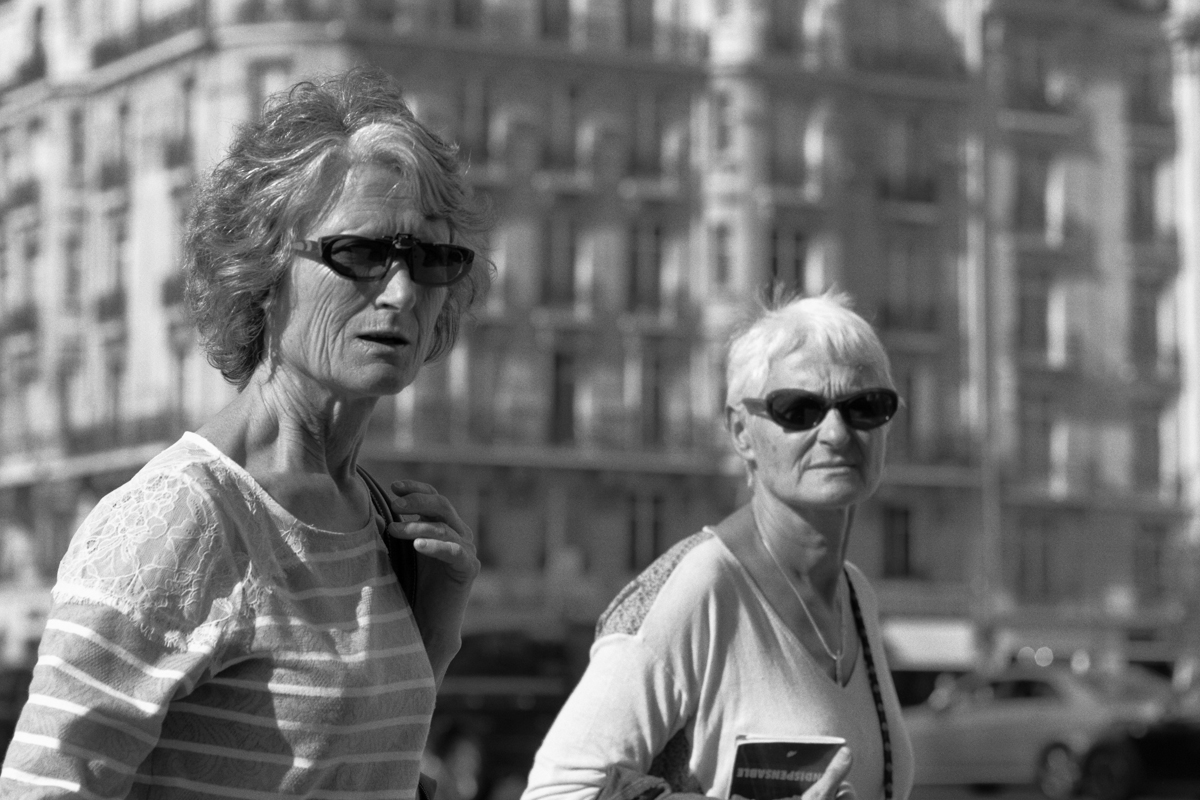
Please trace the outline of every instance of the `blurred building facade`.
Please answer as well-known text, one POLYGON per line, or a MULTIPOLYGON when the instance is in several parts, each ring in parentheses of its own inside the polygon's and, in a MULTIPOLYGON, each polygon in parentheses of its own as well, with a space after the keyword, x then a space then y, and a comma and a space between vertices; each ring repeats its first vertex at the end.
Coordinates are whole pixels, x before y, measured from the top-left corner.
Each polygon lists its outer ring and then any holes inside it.
POLYGON ((0 0, 0 517, 5 533, 0 569, 9 586, 46 586, 82 514, 166 444, 222 406, 231 393, 197 348, 180 304, 179 235, 193 180, 218 158, 237 124, 255 115, 265 97, 303 77, 369 60, 399 76, 419 117, 462 145, 470 181, 495 207, 495 290, 454 353, 377 411, 365 458, 379 477, 412 476, 437 484, 476 532, 484 566, 470 617, 474 626, 589 624, 621 584, 674 542, 732 511, 745 484, 722 431, 724 341, 750 301, 770 285, 811 292, 838 285, 882 331, 906 405, 892 427, 886 484, 858 515, 850 555, 877 583, 886 613, 936 661, 936 645, 962 629, 980 654, 1004 656, 1026 645, 1101 658, 1172 662, 1185 642, 1200 473, 1199 251, 1177 219, 1196 219, 1196 170, 1199 97, 1187 96, 1188 10, 1152 0, 632 0, 0 0))

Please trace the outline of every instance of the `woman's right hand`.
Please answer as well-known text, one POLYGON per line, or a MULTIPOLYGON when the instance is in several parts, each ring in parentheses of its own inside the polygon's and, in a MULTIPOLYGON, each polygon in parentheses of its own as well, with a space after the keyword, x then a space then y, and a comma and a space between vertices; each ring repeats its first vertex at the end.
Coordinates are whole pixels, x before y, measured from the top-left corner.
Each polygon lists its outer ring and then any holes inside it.
POLYGON ((836 753, 820 779, 802 794, 800 800, 855 800, 855 794, 852 785, 846 780, 852 763, 852 756, 848 747, 842 746, 836 753))

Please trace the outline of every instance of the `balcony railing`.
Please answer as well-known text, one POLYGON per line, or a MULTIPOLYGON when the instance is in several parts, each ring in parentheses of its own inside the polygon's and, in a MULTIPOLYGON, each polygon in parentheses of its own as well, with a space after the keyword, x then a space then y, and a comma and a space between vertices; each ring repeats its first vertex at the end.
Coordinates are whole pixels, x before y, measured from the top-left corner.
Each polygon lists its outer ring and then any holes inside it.
POLYGON ((934 307, 911 307, 889 303, 885 303, 879 307, 878 316, 878 326, 885 330, 893 330, 923 332, 935 332, 938 328, 938 309, 934 307))
POLYGON ((186 31, 200 27, 204 20, 201 3, 195 3, 173 13, 154 19, 142 21, 131 31, 99 40, 92 46, 92 62, 94 67, 99 67, 170 38, 186 31))
POLYGON ((519 8, 484 3, 479 15, 455 20, 446 0, 409 0, 396 17, 398 28, 408 33, 417 33, 429 30, 450 29, 458 36, 476 38, 508 44, 523 45, 541 42, 553 46, 593 52, 642 53, 652 57, 675 60, 698 60, 707 56, 708 42, 707 33, 693 26, 656 21, 652 27, 629 26, 618 14, 572 13, 566 18, 543 19, 537 3, 525 3, 519 8))
POLYGON ((24 333, 35 333, 38 328, 38 310, 36 305, 32 300, 12 308, 0 314, 0 336, 6 337, 18 335, 24 333))
MULTIPOLYGON (((237 21, 241 23, 286 22, 320 22, 352 16, 342 5, 323 0, 244 0, 237 10, 237 21)), ((379 6, 379 3, 357 3, 353 6, 379 6)))
POLYGON ((180 436, 187 426, 185 415, 178 411, 172 410, 147 416, 104 423, 65 431, 63 437, 65 448, 69 454, 88 453, 161 441, 168 442, 180 436))
POLYGON ((901 202, 932 203, 937 202, 937 179, 932 176, 914 175, 903 176, 878 176, 876 184, 877 196, 881 199, 901 202))

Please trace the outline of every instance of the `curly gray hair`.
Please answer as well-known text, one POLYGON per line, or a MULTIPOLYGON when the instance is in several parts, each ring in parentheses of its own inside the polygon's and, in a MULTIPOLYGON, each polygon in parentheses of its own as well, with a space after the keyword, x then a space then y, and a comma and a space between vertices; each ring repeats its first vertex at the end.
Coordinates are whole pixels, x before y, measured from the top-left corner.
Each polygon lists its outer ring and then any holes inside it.
MULTIPOLYGON (((339 200, 347 172, 360 163, 378 163, 394 168, 415 187, 419 209, 426 216, 447 220, 453 240, 479 251, 490 221, 487 209, 473 197, 462 175, 456 146, 440 139, 413 116, 393 78, 378 69, 358 67, 340 74, 300 83, 270 98, 260 119, 240 127, 226 156, 200 185, 189 220, 184 247, 187 303, 209 360, 231 384, 243 389, 265 354, 266 303, 292 260, 291 244, 339 200)), ((463 315, 486 294, 494 267, 480 254, 467 278, 449 287, 448 296, 435 325, 428 363, 448 352, 455 344, 463 315)))

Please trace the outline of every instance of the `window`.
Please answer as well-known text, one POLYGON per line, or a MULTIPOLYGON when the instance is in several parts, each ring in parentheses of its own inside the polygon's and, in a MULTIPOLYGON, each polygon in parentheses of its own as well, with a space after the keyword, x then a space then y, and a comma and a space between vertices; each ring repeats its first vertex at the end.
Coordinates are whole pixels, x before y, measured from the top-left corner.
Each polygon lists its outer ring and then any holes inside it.
POLYGON ((1131 288, 1131 308, 1129 328, 1129 355, 1132 366, 1140 374, 1154 374, 1157 370, 1159 354, 1158 329, 1158 286, 1138 281, 1131 288))
POLYGON ((118 106, 116 116, 116 144, 119 149, 120 158, 122 162, 128 162, 131 154, 131 137, 130 124, 131 110, 128 102, 121 102, 118 106))
POLYGON ((1130 170, 1130 190, 1128 212, 1128 229, 1130 238, 1137 243, 1153 240, 1158 228, 1156 201, 1158 190, 1158 165, 1153 159, 1133 159, 1130 170))
POLYGON ((81 179, 80 173, 84 164, 86 153, 86 137, 85 118, 83 110, 79 108, 71 109, 68 120, 68 136, 69 166, 72 171, 72 179, 77 181, 81 179))
POLYGON ((923 226, 909 226, 893 225, 885 233, 886 297, 884 303, 881 324, 888 328, 925 331, 935 330, 937 322, 937 301, 940 287, 937 278, 938 256, 933 236, 933 231, 923 226))
POLYGON ((571 21, 570 0, 541 0, 541 32, 544 39, 559 41, 565 41, 569 38, 571 21))
POLYGON ((661 171, 664 140, 663 108, 664 100, 657 92, 645 92, 638 96, 634 112, 631 163, 632 173, 654 175, 661 171))
POLYGON ((658 343, 647 342, 643 349, 640 419, 641 423, 640 440, 644 446, 654 448, 663 446, 666 442, 667 415, 666 400, 668 374, 665 357, 658 343))
POLYGON ((883 578, 909 578, 916 577, 913 559, 913 546, 911 524, 911 510, 905 506, 884 505, 883 510, 883 578))
POLYGON ((782 54, 790 54, 798 51, 803 40, 801 29, 801 0, 770 0, 768 11, 769 15, 767 46, 770 51, 782 54))
POLYGON ((123 406, 123 388, 125 372, 125 365, 123 355, 114 357, 111 354, 106 363, 104 377, 108 416, 109 422, 118 423, 122 422, 123 406))
POLYGON ((1021 469, 1027 476, 1044 478, 1049 475, 1051 464, 1051 441, 1053 430, 1052 398, 1044 392, 1026 390, 1021 393, 1019 399, 1019 454, 1021 469))
POLYGON ((1169 543, 1169 527, 1164 523, 1154 521, 1141 523, 1135 531, 1132 563, 1134 588, 1139 600, 1145 604, 1163 600, 1167 592, 1168 547, 1169 543))
POLYGON ((886 199, 928 203, 936 201, 936 182, 927 134, 921 115, 914 113, 894 114, 884 123, 880 171, 877 188, 880 197, 886 199))
POLYGON ((728 286, 732 276, 730 230, 727 224, 719 223, 714 225, 711 231, 712 261, 712 272, 714 284, 720 287, 728 286))
POLYGON ((452 0, 452 21, 453 27, 463 30, 474 30, 479 28, 482 20, 482 0, 452 0))
POLYGON ((1024 272, 1019 274, 1017 320, 1017 342, 1018 349, 1021 354, 1045 359, 1048 351, 1049 333, 1049 280, 1043 273, 1024 272))
POLYGON ((806 175, 806 122, 804 109, 800 103, 792 99, 778 98, 772 103, 771 116, 771 173, 770 180, 774 183, 796 186, 803 185, 806 175))
POLYGON ((630 225, 628 233, 628 253, 627 310, 632 311, 657 311, 660 307, 664 249, 664 226, 658 222, 635 222, 630 225))
POLYGON ((66 309, 73 311, 79 311, 82 292, 82 248, 80 240, 77 236, 71 236, 64 244, 64 268, 62 300, 66 309))
POLYGON ((1048 196, 1051 162, 1048 153, 1026 152, 1018 157, 1015 195, 1014 196, 1014 227, 1017 232, 1044 235, 1048 230, 1048 196))
POLYGON ((472 527, 477 555, 483 568, 491 568, 498 565, 497 548, 502 546, 502 542, 495 541, 496 535, 493 524, 498 509, 497 499, 493 489, 481 485, 477 490, 476 513, 474 523, 472 527))
POLYGON ((489 156, 489 144, 492 110, 492 84, 486 76, 478 76, 467 80, 460 84, 458 96, 458 129, 456 138, 462 151, 461 156, 469 163, 485 163, 489 156))
POLYGON ((1061 597, 1064 588, 1056 583, 1055 566, 1062 555, 1062 536, 1047 516, 1039 513, 1027 513, 1019 521, 1016 586, 1017 596, 1024 601, 1043 602, 1061 597))
POLYGON ((574 84, 567 84, 552 92, 550 100, 549 129, 547 144, 546 165, 551 168, 568 169, 576 167, 577 154, 578 110, 580 95, 579 87, 574 84))
POLYGON ((545 222, 543 235, 542 301, 544 305, 570 305, 576 301, 576 266, 578 254, 577 225, 572 215, 558 212, 545 222))
POLYGON ((109 215, 109 230, 111 238, 110 251, 109 288, 122 289, 127 285, 129 266, 129 246, 127 213, 122 210, 109 215))
POLYGON ((250 116, 256 119, 261 116, 265 102, 272 95, 288 88, 291 83, 291 60, 264 60, 252 62, 248 70, 248 78, 247 97, 250 104, 250 116))
POLYGON ((659 555, 664 551, 665 510, 666 506, 665 497, 659 492, 636 491, 629 494, 627 500, 627 511, 629 522, 629 549, 627 565, 630 571, 638 572, 645 568, 659 555))
POLYGON ((1010 44, 1007 66, 1007 81, 1008 103, 1015 108, 1040 111, 1051 111, 1061 109, 1066 103, 1066 80, 1060 66, 1059 46, 1051 37, 1040 34, 1017 34, 1010 44))
POLYGON ((1142 407, 1134 410, 1132 417, 1132 469, 1134 486, 1139 489, 1153 491, 1160 487, 1161 469, 1160 411, 1155 407, 1142 407))
POLYGON ((654 42, 654 3, 647 0, 623 0, 626 45, 632 49, 652 49, 654 42))
POLYGON ((714 149, 717 155, 727 155, 733 143, 733 103, 731 95, 725 91, 717 91, 713 96, 714 149))
POLYGON ((1155 124, 1169 123, 1173 117, 1171 89, 1172 85, 1172 69, 1170 53, 1165 48, 1151 47, 1140 47, 1132 50, 1127 56, 1127 73, 1128 79, 1126 93, 1127 112, 1130 119, 1136 123, 1155 124))
POLYGON ((808 240, 805 232, 786 228, 774 228, 771 232, 771 256, 770 268, 772 285, 789 292, 802 292, 806 285, 805 281, 806 277, 805 273, 808 251, 808 240))
POLYGON ((553 444, 568 444, 574 442, 575 436, 576 355, 568 349, 559 349, 553 356, 552 391, 549 438, 553 444))

